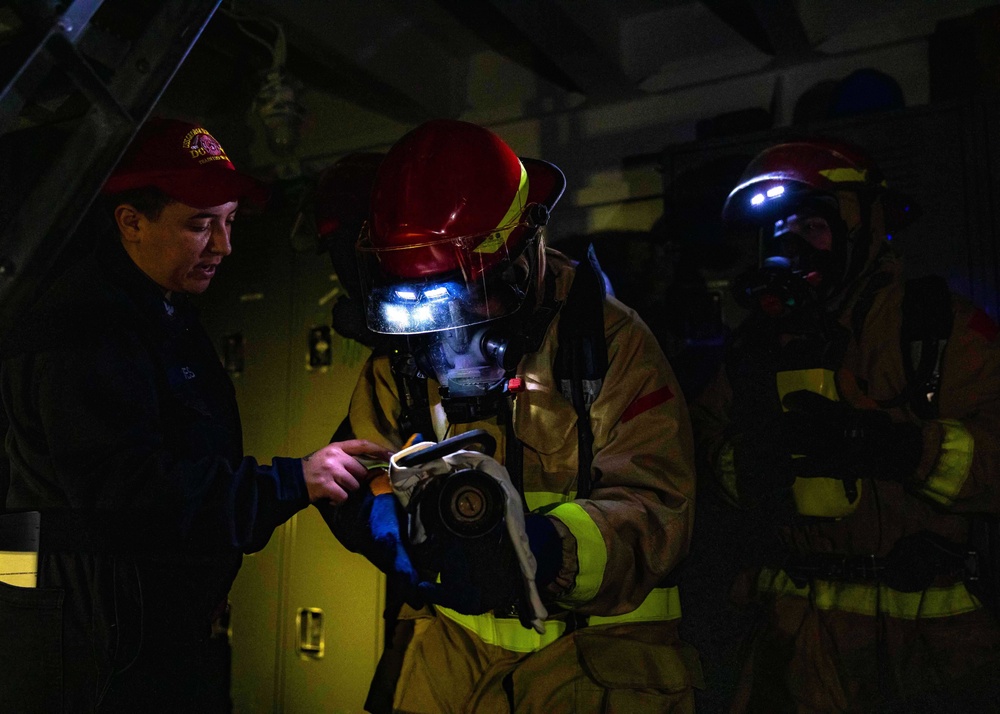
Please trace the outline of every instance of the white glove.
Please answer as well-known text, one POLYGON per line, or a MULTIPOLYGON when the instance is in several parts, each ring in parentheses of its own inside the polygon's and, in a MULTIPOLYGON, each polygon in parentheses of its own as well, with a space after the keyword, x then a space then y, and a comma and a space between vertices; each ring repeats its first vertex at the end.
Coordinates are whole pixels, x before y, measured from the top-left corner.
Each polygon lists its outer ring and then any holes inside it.
POLYGON ((390 479, 395 495, 410 514, 410 542, 416 546, 426 541, 427 533, 419 517, 408 508, 411 501, 431 480, 443 477, 458 470, 471 469, 478 470, 493 479, 499 486, 504 495, 504 519, 509 537, 516 553, 524 587, 531 609, 531 626, 541 635, 545 630, 544 621, 548 613, 541 600, 535 581, 537 565, 525 530, 525 519, 521 496, 512 483, 506 468, 490 456, 472 450, 460 450, 413 467, 400 467, 398 461, 404 457, 433 446, 435 442, 421 442, 396 453, 390 460, 390 479))

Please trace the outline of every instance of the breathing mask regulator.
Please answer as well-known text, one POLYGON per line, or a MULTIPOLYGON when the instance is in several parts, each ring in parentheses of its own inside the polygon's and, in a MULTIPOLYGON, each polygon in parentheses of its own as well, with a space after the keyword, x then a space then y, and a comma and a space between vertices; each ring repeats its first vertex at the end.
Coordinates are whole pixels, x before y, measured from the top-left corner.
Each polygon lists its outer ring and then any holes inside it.
POLYGON ((496 415, 499 410, 499 403, 509 392, 509 382, 523 352, 523 337, 505 332, 502 325, 474 328, 462 327, 440 332, 420 340, 413 338, 407 340, 411 353, 399 352, 402 364, 412 363, 419 376, 431 377, 438 382, 442 406, 452 424, 470 423, 496 415))

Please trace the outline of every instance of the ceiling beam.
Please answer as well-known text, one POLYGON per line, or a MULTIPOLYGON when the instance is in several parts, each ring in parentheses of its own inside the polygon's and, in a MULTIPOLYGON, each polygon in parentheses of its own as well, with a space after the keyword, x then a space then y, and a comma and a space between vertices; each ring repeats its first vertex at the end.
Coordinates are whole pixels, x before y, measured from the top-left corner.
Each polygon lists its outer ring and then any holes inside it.
POLYGON ((406 32, 406 18, 386 13, 385 6, 378 2, 355 3, 348 7, 323 0, 300 0, 290 3, 273 0, 256 0, 242 7, 253 8, 253 17, 264 25, 250 27, 258 30, 270 23, 280 23, 287 43, 287 68, 291 74, 311 86, 367 110, 406 124, 416 124, 436 116, 450 116, 454 110, 450 83, 452 74, 448 59, 434 58, 430 53, 412 49, 411 56, 419 56, 422 63, 436 61, 440 66, 430 68, 420 83, 398 81, 400 73, 389 75, 379 63, 378 54, 372 55, 373 41, 406 43, 412 40, 406 32), (392 18, 396 25, 394 33, 386 30, 387 18, 392 18), (388 34, 378 36, 371 34, 373 26, 388 34))
POLYGON ((794 0, 702 0, 703 4, 759 50, 780 60, 797 60, 815 53, 796 7, 794 0))
MULTIPOLYGON (((617 58, 611 57, 605 48, 610 43, 594 41, 595 32, 582 25, 577 14, 570 14, 555 0, 493 0, 471 3, 466 0, 435 0, 493 49, 564 90, 583 94, 590 99, 601 100, 621 99, 639 94, 635 84, 624 72, 617 58)), ((617 28, 612 28, 616 40, 617 28)))

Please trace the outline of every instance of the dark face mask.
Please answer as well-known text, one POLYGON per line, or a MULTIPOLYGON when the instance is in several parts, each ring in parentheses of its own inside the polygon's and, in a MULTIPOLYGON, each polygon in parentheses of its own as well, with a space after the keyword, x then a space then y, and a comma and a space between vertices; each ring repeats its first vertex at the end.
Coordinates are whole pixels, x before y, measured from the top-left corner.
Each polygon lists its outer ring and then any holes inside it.
POLYGON ((761 257, 759 266, 746 271, 735 279, 732 286, 734 297, 742 307, 774 317, 781 317, 808 306, 820 307, 839 287, 846 263, 847 228, 839 214, 835 200, 823 198, 804 202, 796 207, 796 212, 788 217, 775 220, 773 225, 763 230, 760 239, 761 257), (815 232, 809 233, 812 225, 819 226, 826 230, 825 237, 830 246, 829 250, 816 246, 822 244, 815 232), (807 240, 804 235, 810 235, 814 240, 807 240), (814 219, 823 219, 815 224, 814 219))

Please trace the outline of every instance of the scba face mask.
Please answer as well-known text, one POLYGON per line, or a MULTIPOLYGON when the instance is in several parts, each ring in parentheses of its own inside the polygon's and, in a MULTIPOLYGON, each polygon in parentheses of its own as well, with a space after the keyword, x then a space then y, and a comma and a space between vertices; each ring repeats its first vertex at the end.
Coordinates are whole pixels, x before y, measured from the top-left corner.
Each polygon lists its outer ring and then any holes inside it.
POLYGON ((528 323, 536 308, 540 245, 534 238, 522 254, 491 273, 480 273, 478 280, 426 280, 421 283, 401 282, 373 292, 369 310, 369 325, 374 315, 379 315, 381 330, 398 329, 392 339, 399 345, 393 368, 402 374, 433 379, 439 383, 442 405, 451 423, 469 423, 498 415, 511 388, 511 380, 519 362, 529 349, 528 323))
POLYGON ((777 317, 799 309, 810 303, 821 303, 837 289, 841 282, 847 262, 848 229, 840 215, 837 199, 831 195, 787 191, 771 191, 772 205, 761 207, 757 215, 759 230, 759 264, 734 280, 733 293, 743 307, 777 317))
POLYGON ((518 363, 525 352, 526 339, 519 333, 520 323, 514 317, 490 323, 450 329, 406 338, 406 345, 398 350, 394 369, 422 377, 433 378, 439 385, 442 405, 451 423, 468 423, 495 416, 499 411, 502 401, 511 390, 511 381, 518 363))

